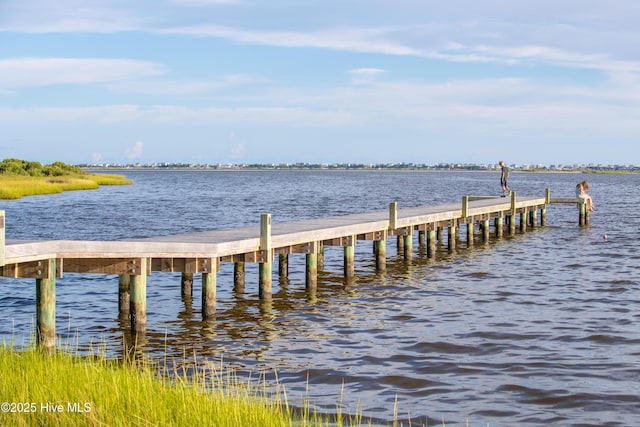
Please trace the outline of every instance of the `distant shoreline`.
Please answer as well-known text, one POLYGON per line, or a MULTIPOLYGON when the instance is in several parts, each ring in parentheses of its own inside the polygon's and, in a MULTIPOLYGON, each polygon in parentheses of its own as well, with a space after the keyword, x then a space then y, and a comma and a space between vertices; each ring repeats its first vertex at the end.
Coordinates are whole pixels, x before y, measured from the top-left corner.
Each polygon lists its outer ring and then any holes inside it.
MULTIPOLYGON (((147 167, 112 167, 96 168, 83 167, 82 169, 87 172, 107 172, 111 171, 120 173, 129 171, 144 172, 218 172, 222 173, 249 172, 324 172, 328 173, 337 172, 352 172, 356 173, 363 172, 397 172, 444 173, 500 173, 499 169, 490 170, 482 169, 424 169, 390 168, 369 169, 337 168, 326 169, 302 168, 220 168, 174 167, 169 168, 147 167)), ((511 173, 543 173, 576 174, 582 173, 589 174, 636 174, 640 172, 626 171, 606 171, 576 170, 512 169, 511 173)))

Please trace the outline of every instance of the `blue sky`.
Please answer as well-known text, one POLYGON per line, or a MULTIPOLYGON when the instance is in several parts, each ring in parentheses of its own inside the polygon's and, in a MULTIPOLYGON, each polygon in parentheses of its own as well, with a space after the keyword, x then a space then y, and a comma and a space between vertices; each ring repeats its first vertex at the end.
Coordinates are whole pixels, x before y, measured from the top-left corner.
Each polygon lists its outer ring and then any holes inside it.
POLYGON ((0 0, 0 158, 13 157, 48 162, 190 162, 205 163, 338 162, 495 163, 500 159, 519 164, 640 164, 640 28, 640 2, 636 0, 565 0, 561 1, 467 0, 445 2, 421 0, 0 0))

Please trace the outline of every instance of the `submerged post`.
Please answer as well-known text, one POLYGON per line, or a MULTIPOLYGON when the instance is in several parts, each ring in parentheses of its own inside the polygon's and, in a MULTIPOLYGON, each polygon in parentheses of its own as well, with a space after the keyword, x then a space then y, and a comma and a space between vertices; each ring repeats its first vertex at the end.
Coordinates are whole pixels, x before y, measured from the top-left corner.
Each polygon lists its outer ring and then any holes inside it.
POLYGON ((138 271, 131 275, 130 286, 130 310, 131 328, 133 332, 144 332, 146 329, 147 316, 146 309, 146 296, 147 274, 147 268, 148 262, 146 258, 141 258, 139 261, 138 271))
POLYGON ((38 346, 47 352, 51 352, 55 349, 56 339, 56 259, 51 259, 46 261, 47 265, 43 266, 42 274, 44 277, 36 279, 36 337, 38 346))
POLYGON ((262 213, 260 221, 260 251, 264 252, 265 259, 259 265, 259 299, 271 299, 272 295, 272 266, 273 254, 271 240, 271 215, 267 213, 262 213))

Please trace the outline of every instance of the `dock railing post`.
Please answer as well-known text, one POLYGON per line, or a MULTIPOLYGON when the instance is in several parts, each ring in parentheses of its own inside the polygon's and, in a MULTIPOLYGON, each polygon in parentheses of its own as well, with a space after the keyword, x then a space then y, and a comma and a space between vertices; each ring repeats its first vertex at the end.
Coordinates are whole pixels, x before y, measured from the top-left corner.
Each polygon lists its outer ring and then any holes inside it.
POLYGON ((462 218, 466 218, 470 215, 468 214, 469 204, 469 197, 470 196, 466 195, 462 197, 462 212, 461 216, 462 218))
POLYGON ((389 229, 394 231, 397 227, 397 202, 391 202, 389 206, 389 229))
POLYGON ((262 213, 260 220, 260 251, 265 252, 265 259, 259 265, 259 299, 271 299, 272 295, 272 265, 273 255, 271 237, 271 214, 267 213, 262 213))

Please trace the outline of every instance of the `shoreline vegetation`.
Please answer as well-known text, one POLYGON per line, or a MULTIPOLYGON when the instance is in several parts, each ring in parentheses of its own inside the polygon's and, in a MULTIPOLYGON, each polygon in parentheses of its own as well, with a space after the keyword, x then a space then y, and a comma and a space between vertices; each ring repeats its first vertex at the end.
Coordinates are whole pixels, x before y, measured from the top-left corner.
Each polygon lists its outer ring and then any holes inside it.
POLYGON ((311 405, 308 398, 303 396, 300 406, 291 406, 284 387, 277 385, 275 391, 270 391, 265 379, 242 381, 231 371, 217 365, 201 366, 195 360, 165 361, 165 368, 151 361, 120 361, 108 360, 94 349, 93 356, 82 357, 74 355, 67 350, 59 350, 47 355, 34 347, 19 349, 5 343, 0 345, 0 392, 3 404, 0 420, 1 425, 50 425, 103 426, 129 425, 144 426, 209 425, 215 420, 215 426, 301 426, 359 426, 368 423, 359 416, 343 416, 337 402, 335 415, 320 415, 311 405))
POLYGON ((85 172, 80 167, 59 162, 48 165, 42 165, 41 163, 17 159, 5 159, 0 164, 0 200, 14 200, 26 196, 52 194, 60 193, 64 191, 89 190, 97 189, 102 185, 130 185, 134 183, 123 175, 105 174, 94 174, 85 172))

